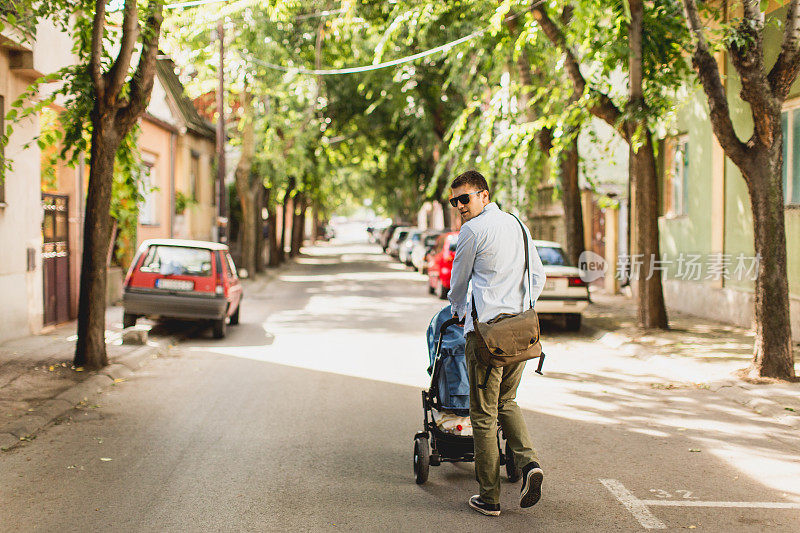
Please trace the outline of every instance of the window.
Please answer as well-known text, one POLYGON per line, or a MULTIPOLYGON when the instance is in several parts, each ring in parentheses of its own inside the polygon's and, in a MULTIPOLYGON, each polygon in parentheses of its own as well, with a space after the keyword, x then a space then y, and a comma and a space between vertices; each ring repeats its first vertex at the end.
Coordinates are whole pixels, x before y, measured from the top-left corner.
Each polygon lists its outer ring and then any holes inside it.
POLYGON ((781 119, 783 134, 783 169, 782 173, 784 198, 785 204, 800 204, 800 101, 792 104, 794 108, 787 109, 782 112, 781 119))
POLYGON ((151 163, 145 163, 141 169, 139 185, 139 191, 142 197, 139 206, 139 223, 143 225, 157 225, 157 191, 155 186, 156 180, 155 171, 151 163))
MULTIPOLYGON (((0 142, 0 205, 5 204, 5 183, 6 177, 4 153, 4 145, 0 142)), ((5 135, 5 128, 4 119, 5 115, 4 98, 0 95, 0 136, 5 135)))
POLYGON ((537 251, 544 266, 569 266, 562 249, 560 248, 548 246, 537 246, 537 251))
POLYGON ((688 134, 668 139, 665 145, 665 169, 664 212, 669 215, 679 216, 688 214, 688 189, 689 167, 689 149, 688 134))
POLYGON ((211 276, 211 252, 206 249, 172 246, 151 246, 139 270, 148 273, 158 273, 162 275, 211 276))

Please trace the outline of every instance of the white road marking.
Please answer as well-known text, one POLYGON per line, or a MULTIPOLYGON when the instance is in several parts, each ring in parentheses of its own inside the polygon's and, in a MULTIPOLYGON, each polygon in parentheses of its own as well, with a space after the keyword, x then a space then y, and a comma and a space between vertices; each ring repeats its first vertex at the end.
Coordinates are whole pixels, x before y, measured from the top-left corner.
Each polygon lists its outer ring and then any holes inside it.
MULTIPOLYGON (((687 499, 679 500, 652 499, 642 500, 637 498, 617 480, 611 479, 600 479, 601 483, 628 509, 645 529, 666 529, 666 525, 651 513, 648 507, 652 506, 667 507, 700 507, 733 508, 774 509, 800 509, 800 503, 788 502, 747 502, 725 501, 700 501, 687 499)), ((689 491, 675 491, 679 492, 685 492, 690 495, 689 491)), ((656 489, 651 489, 651 492, 656 492, 656 489)))
POLYGON ((628 509, 642 526, 647 529, 665 529, 668 527, 650 512, 648 508, 643 502, 637 498, 617 480, 611 479, 600 479, 601 483, 620 501, 624 507, 628 509))
POLYGON ((776 509, 800 509, 800 503, 780 502, 756 502, 714 501, 676 500, 640 500, 641 503, 647 506, 687 507, 709 507, 732 508, 753 508, 776 509))

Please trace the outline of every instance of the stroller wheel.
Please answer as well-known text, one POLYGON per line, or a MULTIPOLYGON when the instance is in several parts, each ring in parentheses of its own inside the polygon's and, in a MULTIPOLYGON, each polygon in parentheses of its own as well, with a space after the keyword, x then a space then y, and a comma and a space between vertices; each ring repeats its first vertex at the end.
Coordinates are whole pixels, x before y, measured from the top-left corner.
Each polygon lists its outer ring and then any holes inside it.
POLYGON ((428 439, 424 437, 417 437, 414 442, 414 458, 413 465, 415 477, 415 482, 418 484, 424 484, 428 478, 430 462, 430 451, 428 441, 428 439))
POLYGON ((514 483, 520 480, 521 476, 521 472, 520 468, 516 465, 515 456, 507 441, 505 447, 505 465, 508 478, 510 482, 514 483))

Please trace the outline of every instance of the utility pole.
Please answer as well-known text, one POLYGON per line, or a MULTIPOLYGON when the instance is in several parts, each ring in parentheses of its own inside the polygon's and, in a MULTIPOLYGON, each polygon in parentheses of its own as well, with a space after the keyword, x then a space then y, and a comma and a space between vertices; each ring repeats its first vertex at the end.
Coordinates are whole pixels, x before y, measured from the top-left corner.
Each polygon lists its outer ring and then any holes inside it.
POLYGON ((228 223, 227 212, 227 201, 225 183, 225 142, 226 138, 225 131, 224 86, 224 28, 222 19, 217 25, 217 34, 219 41, 219 55, 218 86, 216 100, 218 112, 217 129, 217 183, 218 187, 217 194, 218 201, 217 232, 218 242, 227 242, 227 227, 228 223))

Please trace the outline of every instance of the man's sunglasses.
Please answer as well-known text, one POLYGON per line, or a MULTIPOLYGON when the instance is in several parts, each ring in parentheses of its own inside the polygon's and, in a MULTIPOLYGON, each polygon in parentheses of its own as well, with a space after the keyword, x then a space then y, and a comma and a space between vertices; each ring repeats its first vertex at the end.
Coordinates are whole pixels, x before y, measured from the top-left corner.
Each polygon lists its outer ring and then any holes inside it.
POLYGON ((470 193, 466 193, 449 199, 449 201, 452 207, 457 208, 459 203, 466 205, 470 202, 470 196, 475 195, 485 190, 475 191, 470 193))

